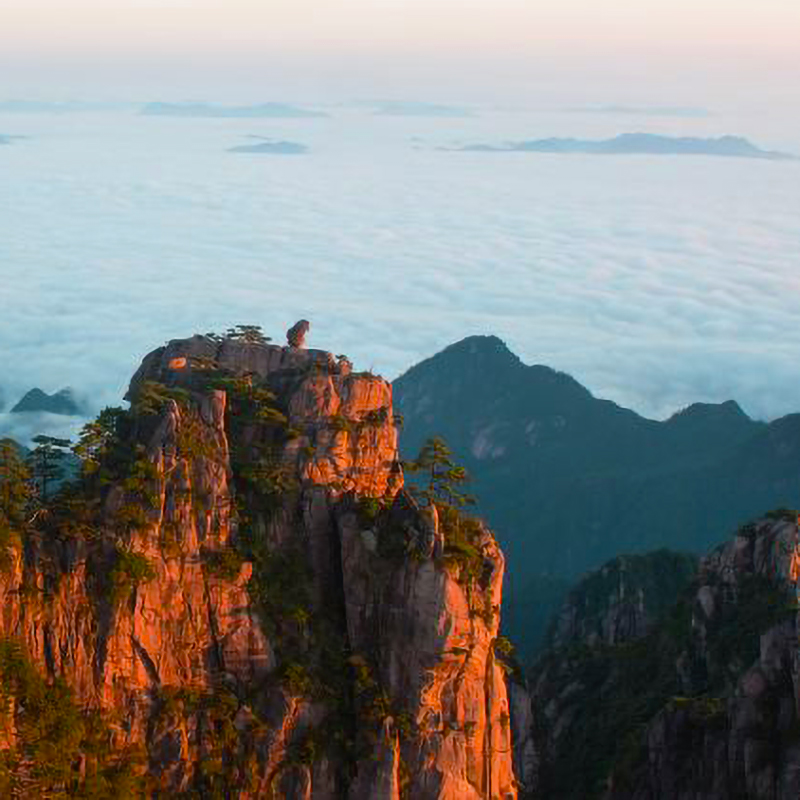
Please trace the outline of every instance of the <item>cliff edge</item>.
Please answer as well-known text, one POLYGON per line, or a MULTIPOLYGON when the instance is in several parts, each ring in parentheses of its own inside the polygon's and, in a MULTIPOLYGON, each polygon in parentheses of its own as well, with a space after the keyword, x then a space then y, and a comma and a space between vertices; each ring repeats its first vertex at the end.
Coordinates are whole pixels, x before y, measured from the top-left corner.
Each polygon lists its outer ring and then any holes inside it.
POLYGON ((433 515, 404 490, 390 385, 378 376, 354 372, 348 360, 320 351, 208 336, 173 341, 148 355, 130 383, 130 411, 109 412, 83 437, 84 476, 35 519, 8 525, 0 587, 0 674, 6 711, 0 731, 0 781, 8 794, 94 791, 96 796, 188 796, 447 800, 517 798, 505 665, 496 652, 505 559, 486 526, 459 513, 433 515), (73 722, 44 729, 32 717, 34 709, 48 709, 57 701, 73 722))

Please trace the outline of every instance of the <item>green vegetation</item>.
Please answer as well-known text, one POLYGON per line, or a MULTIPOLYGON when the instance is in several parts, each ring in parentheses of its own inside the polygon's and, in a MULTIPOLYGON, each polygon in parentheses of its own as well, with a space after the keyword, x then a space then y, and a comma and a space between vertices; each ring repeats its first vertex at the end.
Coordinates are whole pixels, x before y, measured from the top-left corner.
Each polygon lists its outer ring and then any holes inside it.
POLYGON ((311 574, 301 550, 290 550, 279 552, 268 551, 262 543, 254 543, 249 555, 254 565, 254 574, 249 586, 251 598, 273 636, 277 636, 284 651, 294 654, 304 641, 305 627, 311 617, 311 574))
POLYGON ((115 561, 108 576, 108 583, 110 587, 110 598, 113 605, 124 601, 136 587, 155 578, 156 573, 150 561, 142 554, 119 549, 118 548, 115 561))
POLYGON ((454 462, 451 451, 445 442, 441 437, 432 437, 425 442, 416 458, 403 464, 404 470, 411 474, 420 473, 420 477, 428 483, 410 485, 410 492, 429 505, 435 503, 440 506, 458 508, 476 503, 474 499, 462 490, 463 485, 470 480, 465 469, 454 462))
POLYGON ((46 503, 51 497, 55 488, 66 476, 64 463, 71 444, 71 440, 42 435, 37 435, 33 440, 36 446, 29 456, 28 461, 32 477, 42 503, 46 503))
POLYGON ((294 465, 284 461, 283 456, 286 443, 299 433, 288 425, 287 410, 279 406, 275 393, 265 386, 257 383, 251 374, 236 378, 218 376, 211 385, 226 390, 230 402, 227 418, 232 449, 231 456, 236 488, 250 511, 270 515, 278 509, 284 499, 296 491, 299 486, 294 465))
POLYGON ((483 529, 479 520, 464 513, 463 507, 475 504, 475 499, 464 491, 464 486, 470 479, 465 469, 454 461, 450 449, 441 437, 433 437, 425 442, 416 459, 403 463, 404 471, 414 477, 407 487, 413 496, 435 510, 440 530, 443 534, 445 544, 442 563, 460 570, 460 579, 470 582, 481 577, 484 567, 484 559, 478 547, 483 537, 483 529))
POLYGON ((228 546, 221 549, 203 549, 201 553, 202 565, 207 574, 229 581, 233 581, 239 576, 244 559, 240 553, 232 546, 228 546))
POLYGON ((8 439, 0 440, 0 572, 6 572, 12 564, 10 548, 20 546, 23 532, 27 528, 35 495, 35 491, 30 472, 16 445, 8 439))
POLYGON ((137 415, 154 415, 159 414, 170 400, 174 401, 180 404, 185 404, 188 400, 189 395, 187 391, 180 388, 168 387, 161 383, 150 380, 142 382, 137 388, 131 404, 131 411, 137 415))
POLYGON ((255 325, 240 324, 227 330, 225 338, 236 341, 241 341, 250 344, 264 344, 270 342, 271 338, 264 335, 261 326, 255 325))
MULTIPOLYGON (((252 750, 253 742, 240 736, 234 722, 240 703, 238 696, 223 688, 217 687, 212 690, 180 689, 165 688, 160 691, 154 726, 166 730, 189 720, 203 746, 189 789, 176 795, 182 799, 201 797, 211 800, 226 800, 231 797, 232 786, 240 791, 255 790, 255 780, 258 769, 252 750)), ((151 778, 148 796, 159 796, 157 775, 151 778)))
POLYGON ((108 460, 120 440, 123 427, 129 413, 118 407, 105 407, 95 420, 86 424, 81 431, 78 441, 72 449, 75 455, 81 460, 83 475, 93 475, 100 471, 102 464, 108 460))
POLYGON ((356 497, 357 511, 361 525, 366 528, 369 528, 376 524, 382 514, 386 509, 386 503, 381 498, 366 496, 356 497))
POLYGON ((570 702, 579 709, 581 723, 570 725, 558 743, 558 755, 546 776, 545 795, 569 798, 602 797, 607 777, 613 772, 616 786, 623 788, 647 755, 643 736, 649 722, 664 708, 683 708, 690 712, 694 726, 715 728, 726 724, 726 697, 732 693, 741 674, 758 658, 760 634, 795 615, 785 583, 754 575, 742 575, 737 582, 737 594, 726 600, 702 642, 696 639, 692 622, 695 585, 684 589, 678 602, 669 608, 646 637, 619 645, 590 647, 580 644, 550 652, 535 666, 535 676, 548 675, 548 696, 557 696, 572 686, 570 702), (686 697, 687 675, 695 693, 686 697), (682 663, 683 676, 679 675, 676 663, 682 663))
POLYGON ((338 432, 346 432, 350 433, 354 431, 355 427, 352 421, 340 414, 330 416, 329 423, 333 429, 338 432))
POLYGON ((17 796, 23 789, 28 796, 49 797, 57 796, 106 800, 142 797, 143 758, 133 749, 111 749, 111 733, 106 722, 98 712, 80 710, 70 689, 60 679, 48 684, 34 667, 20 644, 14 640, 3 638, 0 642, 0 688, 4 720, 0 723, 7 731, 12 724, 17 734, 14 746, 0 752, 0 795, 6 797, 17 796))
POLYGON ((442 561, 445 565, 458 568, 462 580, 474 581, 481 578, 484 568, 484 558, 478 547, 483 537, 482 525, 478 519, 465 514, 460 509, 441 503, 436 503, 440 529, 444 536, 445 545, 442 561))
POLYGON ((377 409, 369 411, 364 417, 362 421, 365 426, 377 428, 381 427, 389 420, 389 410, 386 406, 377 409))

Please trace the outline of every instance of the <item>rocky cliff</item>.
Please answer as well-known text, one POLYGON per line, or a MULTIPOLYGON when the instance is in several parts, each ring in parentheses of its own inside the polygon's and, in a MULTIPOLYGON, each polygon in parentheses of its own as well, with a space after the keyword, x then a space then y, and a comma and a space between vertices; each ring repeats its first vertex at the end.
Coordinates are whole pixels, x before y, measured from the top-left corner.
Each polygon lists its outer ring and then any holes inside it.
POLYGON ((6 794, 95 792, 92 796, 166 796, 417 799, 516 798, 505 663, 495 655, 505 560, 491 533, 476 519, 421 508, 404 492, 390 384, 324 352, 199 335, 170 343, 147 356, 130 384, 131 409, 102 416, 84 444, 84 478, 32 521, 6 525, 4 570, 0 580, 0 676, 6 712, 0 732, 0 780, 6 794))
MULTIPOLYGON (((786 800, 800 796, 800 758, 797 615, 793 584, 787 578, 790 553, 796 537, 793 515, 787 512, 742 527, 734 538, 701 560, 698 572, 684 590, 687 565, 671 559, 673 580, 661 553, 661 610, 642 601, 643 614, 624 613, 627 623, 619 630, 619 592, 609 595, 610 602, 583 617, 575 600, 587 596, 587 587, 578 587, 565 606, 552 647, 533 669, 532 686, 537 761, 527 782, 539 785, 543 796, 621 800, 724 800, 731 798, 786 800), (674 592, 671 603, 665 601, 670 584, 674 592)), ((615 573, 607 567, 607 575, 595 574, 586 581, 600 585, 615 573)))
POLYGON ((547 644, 548 648, 563 648, 580 644, 595 646, 602 644, 611 646, 642 638, 659 618, 670 608, 697 570, 698 559, 690 554, 679 554, 663 550, 643 555, 619 556, 586 576, 570 592, 553 622, 547 644))

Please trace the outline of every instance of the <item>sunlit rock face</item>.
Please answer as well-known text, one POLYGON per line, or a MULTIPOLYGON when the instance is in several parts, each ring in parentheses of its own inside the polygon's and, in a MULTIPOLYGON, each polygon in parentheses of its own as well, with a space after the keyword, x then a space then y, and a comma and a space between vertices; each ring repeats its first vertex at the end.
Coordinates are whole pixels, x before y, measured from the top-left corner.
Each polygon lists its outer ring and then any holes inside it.
POLYGON ((132 398, 143 381, 158 381, 170 386, 192 389, 204 382, 209 362, 215 364, 219 370, 234 376, 249 376, 275 393, 290 423, 300 434, 285 447, 283 458, 294 462, 304 482, 328 486, 336 493, 353 491, 375 497, 394 493, 402 487, 402 473, 398 465, 397 432, 393 418, 391 385, 380 377, 367 373, 353 373, 348 361, 335 358, 327 351, 225 340, 219 343, 197 335, 191 339, 174 341, 148 355, 132 380, 128 396, 132 398), (184 361, 185 365, 177 369, 173 365, 184 361))
MULTIPOLYGON (((221 786, 234 797, 393 799, 517 798, 506 669, 495 653, 502 599, 504 559, 490 531, 476 521, 462 531, 442 524, 404 492, 390 384, 322 351, 199 337, 174 341, 148 355, 130 383, 131 408, 119 428, 114 467, 86 479, 85 491, 96 505, 89 525, 44 531, 28 536, 24 549, 11 547, 9 565, 0 582, 1 636, 20 640, 41 673, 66 680, 81 704, 108 712, 113 747, 143 747, 139 774, 150 792, 209 792, 221 786)), ((13 724, 0 731, 14 748, 13 724)))

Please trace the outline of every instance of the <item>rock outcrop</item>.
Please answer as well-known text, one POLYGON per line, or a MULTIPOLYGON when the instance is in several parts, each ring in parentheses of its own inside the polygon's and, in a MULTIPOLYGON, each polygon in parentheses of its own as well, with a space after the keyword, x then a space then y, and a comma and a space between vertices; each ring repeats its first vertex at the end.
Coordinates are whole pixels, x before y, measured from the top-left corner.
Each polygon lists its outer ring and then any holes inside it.
MULTIPOLYGON (((517 798, 506 669, 495 655, 505 560, 490 531, 477 521, 456 514, 438 520, 404 491, 390 384, 322 351, 200 336, 172 342, 147 356, 130 384, 131 411, 117 414, 80 486, 9 545, 7 569, 0 577, 0 636, 24 653, 47 679, 67 685, 81 708, 97 710, 108 725, 112 754, 141 753, 133 777, 150 797, 182 792, 194 796, 301 798, 485 800, 517 798)), ((0 658, 0 678, 11 686, 6 724, 0 732, 10 787, 62 785, 23 756, 23 711, 0 658)), ((91 771, 82 760, 78 774, 81 781, 91 771)))
POLYGON ((586 620, 568 614, 572 636, 563 639, 535 665, 532 683, 537 763, 535 777, 545 796, 625 800, 753 798, 759 800, 787 800, 800 796, 800 770, 797 614, 793 585, 788 579, 789 557, 797 535, 793 514, 781 512, 740 529, 736 537, 701 560, 697 575, 683 592, 676 583, 674 600, 646 625, 630 627, 622 639, 600 634, 615 627, 597 624, 599 618, 618 619, 617 613, 586 620))
POLYGON ((697 570, 698 558, 689 554, 679 554, 664 550, 644 555, 619 556, 581 580, 569 594, 554 621, 547 645, 552 648, 560 648, 581 643, 591 646, 600 644, 614 645, 642 638, 687 585, 697 570))

